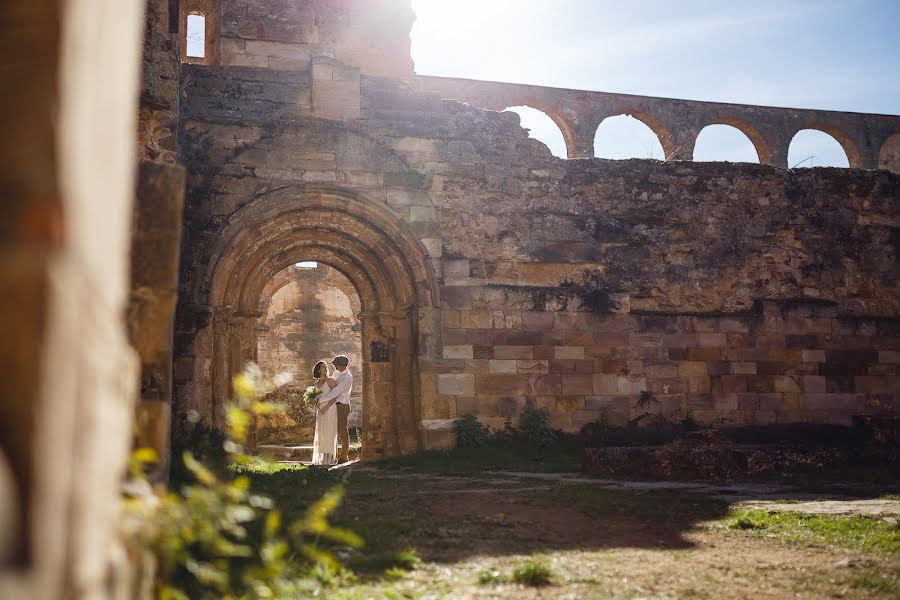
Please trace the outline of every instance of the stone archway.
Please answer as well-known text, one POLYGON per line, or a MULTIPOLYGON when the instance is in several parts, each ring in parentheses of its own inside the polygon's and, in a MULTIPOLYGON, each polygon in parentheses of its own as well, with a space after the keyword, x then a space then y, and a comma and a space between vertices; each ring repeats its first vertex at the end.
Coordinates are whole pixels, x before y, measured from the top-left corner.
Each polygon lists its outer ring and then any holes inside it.
POLYGON ((332 267, 349 279, 359 295, 364 381, 363 459, 392 456, 420 449, 423 444, 417 429, 421 412, 419 383, 418 336, 420 322, 436 317, 437 291, 430 262, 424 247, 386 206, 352 191, 298 187, 283 188, 255 200, 233 215, 214 248, 207 278, 210 283, 206 300, 211 310, 210 422, 215 428, 224 426, 224 409, 230 397, 230 381, 246 362, 256 358, 256 329, 261 293, 273 276, 287 266, 301 260, 319 261, 332 267))

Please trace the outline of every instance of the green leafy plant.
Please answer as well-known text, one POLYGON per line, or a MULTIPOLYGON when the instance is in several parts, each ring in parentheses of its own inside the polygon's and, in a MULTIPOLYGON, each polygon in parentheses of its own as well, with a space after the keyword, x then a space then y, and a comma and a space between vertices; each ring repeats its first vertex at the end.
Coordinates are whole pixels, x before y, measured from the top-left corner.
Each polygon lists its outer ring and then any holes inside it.
POLYGON ((160 600, 274 598, 311 593, 310 587, 320 586, 344 571, 334 552, 361 547, 362 541, 355 533, 330 525, 329 518, 341 501, 343 489, 338 485, 309 505, 301 517, 285 525, 272 499, 250 490, 250 479, 241 473, 243 467, 257 464, 261 459, 247 455, 243 447, 253 418, 282 410, 277 405, 259 400, 264 387, 258 370, 250 368, 234 379, 235 402, 227 408, 227 432, 223 449, 234 468, 218 473, 201 462, 188 450, 182 456, 183 465, 193 480, 177 491, 152 487, 143 475, 142 465, 155 459, 152 452, 145 449, 135 451, 125 505, 125 528, 133 549, 146 557, 143 562, 155 565, 157 596, 160 600))
POLYGON ((482 423, 474 416, 470 414, 467 414, 455 421, 457 437, 457 447, 482 447, 491 441, 491 434, 489 428, 482 423))
POLYGON ((539 587, 549 585, 553 582, 554 574, 551 568, 544 562, 534 559, 516 567, 513 571, 511 578, 513 582, 532 587, 539 587))
POLYGON ((545 409, 532 406, 527 406, 522 412, 519 418, 519 430, 522 437, 527 440, 540 446, 548 446, 557 440, 557 432, 552 429, 549 412, 545 409))

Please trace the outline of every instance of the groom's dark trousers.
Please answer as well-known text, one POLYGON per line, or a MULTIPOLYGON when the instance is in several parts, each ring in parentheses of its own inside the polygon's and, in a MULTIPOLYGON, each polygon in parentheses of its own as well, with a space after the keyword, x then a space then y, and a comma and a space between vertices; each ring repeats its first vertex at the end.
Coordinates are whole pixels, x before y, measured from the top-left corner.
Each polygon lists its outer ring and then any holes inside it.
POLYGON ((337 403, 337 432, 340 439, 341 445, 339 458, 339 462, 344 462, 349 460, 349 445, 348 416, 350 412, 350 405, 343 403, 337 403))

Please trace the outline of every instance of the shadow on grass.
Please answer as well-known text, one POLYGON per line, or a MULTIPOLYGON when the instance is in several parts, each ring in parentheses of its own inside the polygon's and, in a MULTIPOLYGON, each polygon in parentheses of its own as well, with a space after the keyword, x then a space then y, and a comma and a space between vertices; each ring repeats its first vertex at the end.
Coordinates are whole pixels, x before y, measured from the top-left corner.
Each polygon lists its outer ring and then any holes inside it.
MULTIPOLYGON (((475 556, 504 556, 563 550, 590 550, 624 548, 686 549, 694 546, 684 535, 696 529, 699 523, 723 518, 728 510, 728 504, 714 497, 668 491, 641 492, 604 490, 591 485, 562 484, 531 479, 513 480, 497 477, 465 478, 435 478, 423 473, 439 459, 438 454, 392 461, 387 465, 406 470, 412 461, 425 467, 416 477, 399 476, 389 468, 379 472, 328 472, 315 469, 286 470, 252 474, 253 488, 273 498, 288 520, 298 515, 328 487, 343 483, 347 493, 333 520, 337 525, 351 529, 365 539, 363 554, 373 557, 392 556, 412 548, 425 561, 451 564, 475 556)), ((449 472, 447 468, 431 471, 446 475, 465 471, 460 465, 449 472)), ((510 469, 510 464, 487 462, 492 467, 510 469)), ((532 471, 536 470, 526 456, 521 464, 532 471)), ((357 562, 362 572, 366 572, 365 560, 357 562)), ((477 463, 474 459, 464 468, 475 469, 477 463)), ((567 463, 541 462, 544 467, 567 463)), ((382 567, 373 567, 373 576, 382 567)))
POLYGON ((564 439, 545 447, 539 447, 529 441, 517 440, 490 443, 481 447, 423 451, 397 458, 379 461, 374 466, 387 471, 400 470, 408 470, 425 473, 453 476, 488 477, 495 471, 507 471, 553 473, 574 473, 580 470, 584 443, 574 439, 564 439))

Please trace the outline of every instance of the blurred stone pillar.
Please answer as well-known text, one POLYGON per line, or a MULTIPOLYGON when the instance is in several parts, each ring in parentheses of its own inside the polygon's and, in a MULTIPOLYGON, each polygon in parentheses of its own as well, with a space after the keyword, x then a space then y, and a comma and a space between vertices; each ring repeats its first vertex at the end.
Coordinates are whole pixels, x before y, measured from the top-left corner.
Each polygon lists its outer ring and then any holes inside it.
POLYGON ((158 476, 163 479, 168 470, 172 391, 172 330, 178 290, 178 271, 181 225, 185 183, 184 169, 178 166, 143 161, 140 165, 132 237, 131 262, 131 296, 128 312, 129 339, 139 354, 141 362, 141 390, 136 412, 135 446, 153 448, 160 458, 158 476))

